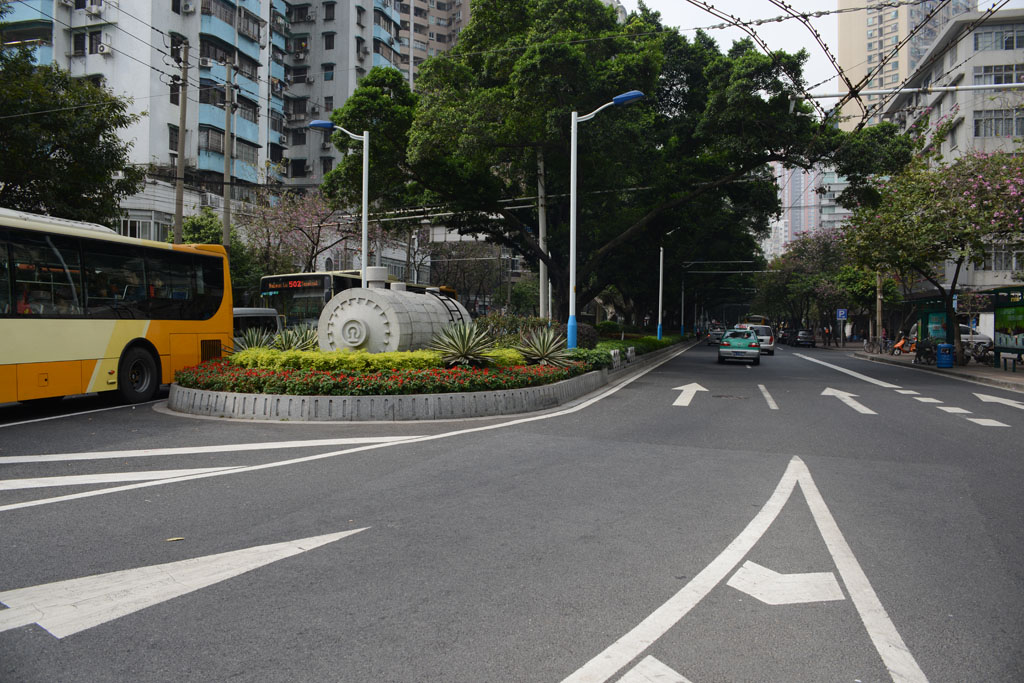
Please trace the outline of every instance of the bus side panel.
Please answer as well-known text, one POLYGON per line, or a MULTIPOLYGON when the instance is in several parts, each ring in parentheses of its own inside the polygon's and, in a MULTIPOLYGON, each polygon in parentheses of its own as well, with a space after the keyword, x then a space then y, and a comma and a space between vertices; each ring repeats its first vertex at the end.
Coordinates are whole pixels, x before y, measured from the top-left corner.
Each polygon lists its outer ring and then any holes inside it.
POLYGON ((27 400, 57 396, 78 394, 83 393, 81 379, 81 361, 76 361, 53 362, 22 364, 17 367, 18 400, 27 400))
POLYGON ((101 392, 115 389, 117 385, 117 371, 120 360, 120 356, 113 358, 102 358, 95 361, 83 362, 83 383, 87 392, 101 392))
MULTIPOLYGON (((170 334, 170 359, 169 368, 178 369, 198 365, 200 361, 198 334, 170 334)), ((173 371, 170 371, 170 377, 165 378, 165 383, 173 380, 173 371)))
POLYGON ((17 373, 16 366, 10 365, 0 366, 0 403, 12 402, 17 401, 17 373))

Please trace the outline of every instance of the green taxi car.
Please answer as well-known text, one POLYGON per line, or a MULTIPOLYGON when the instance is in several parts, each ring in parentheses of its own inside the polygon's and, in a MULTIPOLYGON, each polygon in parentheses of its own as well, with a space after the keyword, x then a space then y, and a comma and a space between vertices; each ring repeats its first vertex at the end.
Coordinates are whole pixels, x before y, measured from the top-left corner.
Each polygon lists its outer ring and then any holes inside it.
POLYGON ((753 365, 760 365, 761 346, 757 334, 751 329, 731 329, 724 334, 718 348, 717 362, 721 364, 728 360, 738 360, 751 361, 753 365))

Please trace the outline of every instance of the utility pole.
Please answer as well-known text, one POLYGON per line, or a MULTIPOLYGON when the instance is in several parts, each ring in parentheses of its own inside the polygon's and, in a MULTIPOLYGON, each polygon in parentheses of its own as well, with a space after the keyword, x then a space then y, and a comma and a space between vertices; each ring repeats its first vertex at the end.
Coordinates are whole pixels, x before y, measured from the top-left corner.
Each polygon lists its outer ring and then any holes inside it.
POLYGON ((224 203, 223 215, 222 238, 223 244, 226 250, 230 251, 231 201, 231 192, 232 184, 231 179, 233 154, 232 135, 233 97, 233 84, 232 65, 231 61, 226 61, 225 96, 224 165, 223 197, 224 203))
POLYGON ((189 48, 188 40, 184 40, 182 44, 180 81, 178 91, 179 118, 177 148, 175 203, 174 228, 174 244, 181 244, 183 240, 183 207, 186 137, 186 124, 187 120, 186 109, 188 100, 187 95, 189 48))

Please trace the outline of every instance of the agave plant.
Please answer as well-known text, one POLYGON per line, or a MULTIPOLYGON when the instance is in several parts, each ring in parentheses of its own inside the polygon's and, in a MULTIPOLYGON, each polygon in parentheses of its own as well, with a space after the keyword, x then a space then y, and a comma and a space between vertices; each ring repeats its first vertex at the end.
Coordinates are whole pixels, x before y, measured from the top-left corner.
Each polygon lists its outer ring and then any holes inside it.
POLYGON ((302 325, 294 327, 287 328, 278 333, 274 340, 274 347, 283 351, 292 350, 305 351, 314 350, 319 347, 319 342, 317 332, 313 327, 306 325, 302 325))
POLYGON ((516 348, 528 362, 534 364, 547 365, 555 367, 565 367, 572 362, 565 344, 565 338, 551 328, 545 327, 534 330, 528 335, 523 337, 516 348))
POLYGON ((434 337, 429 348, 441 352, 443 362, 448 366, 465 365, 480 367, 487 365, 491 360, 484 354, 493 348, 493 341, 487 333, 472 323, 459 322, 450 324, 434 337))
POLYGON ((234 337, 233 345, 229 350, 230 353, 235 353, 250 348, 269 348, 273 347, 275 339, 275 334, 269 330, 262 328, 254 327, 243 330, 241 335, 234 337))

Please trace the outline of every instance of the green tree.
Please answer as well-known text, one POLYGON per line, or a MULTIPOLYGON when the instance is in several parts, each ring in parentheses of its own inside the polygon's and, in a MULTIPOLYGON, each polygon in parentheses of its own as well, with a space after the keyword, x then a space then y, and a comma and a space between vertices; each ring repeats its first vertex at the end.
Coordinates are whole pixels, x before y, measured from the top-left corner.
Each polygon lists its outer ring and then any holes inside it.
MULTIPOLYGON (((846 230, 847 249, 859 262, 873 267, 880 264, 895 272, 915 272, 931 284, 943 301, 948 321, 955 320, 953 301, 962 269, 967 265, 982 266, 985 254, 995 244, 1021 244, 1024 239, 1024 215, 1021 198, 1024 193, 1024 158, 1011 152, 990 155, 974 154, 962 156, 947 164, 923 155, 901 173, 877 183, 880 200, 877 205, 862 205, 851 217, 846 230)), ((951 324, 947 326, 947 342, 956 343, 960 354, 959 327, 951 324)))
POLYGON ((119 133, 141 118, 129 112, 130 102, 54 66, 34 64, 31 50, 0 49, 0 135, 0 206, 80 220, 111 224, 118 218, 120 200, 141 191, 145 172, 129 163, 130 142, 123 141, 119 133))
MULTIPOLYGON (((233 297, 237 305, 247 305, 258 290, 259 279, 263 273, 259 270, 248 246, 240 237, 236 228, 232 225, 229 263, 232 283, 233 297)), ((184 244, 222 244, 222 222, 210 207, 203 207, 200 213, 183 218, 182 237, 184 244)), ((173 235, 168 235, 167 242, 173 242, 173 235)))

